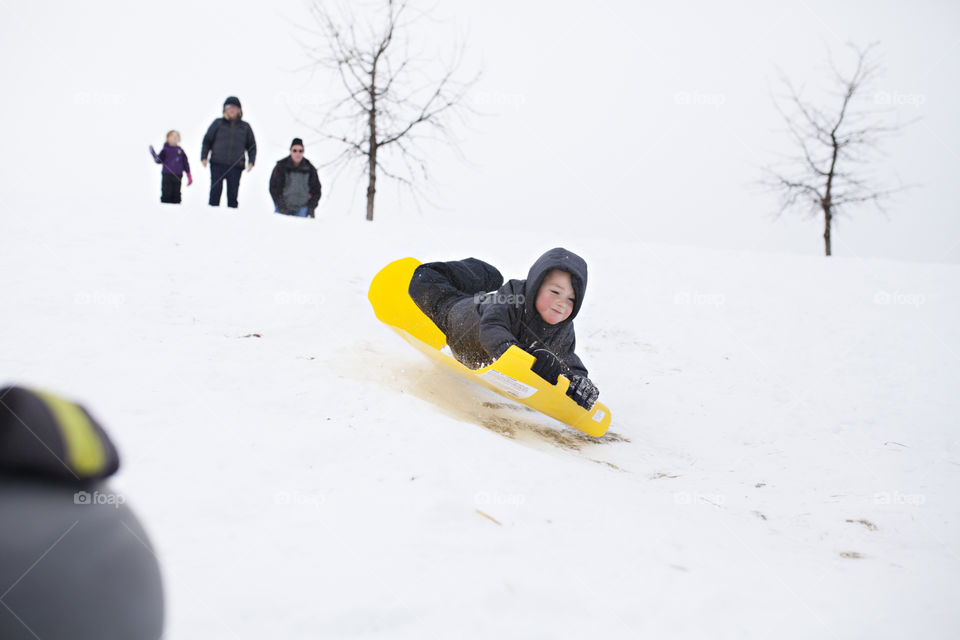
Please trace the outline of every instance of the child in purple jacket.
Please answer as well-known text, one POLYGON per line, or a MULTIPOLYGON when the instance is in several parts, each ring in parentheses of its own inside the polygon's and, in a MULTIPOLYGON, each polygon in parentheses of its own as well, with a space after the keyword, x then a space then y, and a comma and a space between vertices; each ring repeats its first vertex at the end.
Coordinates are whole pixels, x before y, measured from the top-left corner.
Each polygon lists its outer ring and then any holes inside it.
POLYGON ((187 186, 193 184, 187 155, 179 145, 180 141, 180 134, 175 130, 170 130, 167 135, 165 144, 160 152, 156 153, 151 144, 150 151, 156 163, 162 164, 161 203, 181 203, 181 188, 182 174, 186 173, 188 181, 187 186))

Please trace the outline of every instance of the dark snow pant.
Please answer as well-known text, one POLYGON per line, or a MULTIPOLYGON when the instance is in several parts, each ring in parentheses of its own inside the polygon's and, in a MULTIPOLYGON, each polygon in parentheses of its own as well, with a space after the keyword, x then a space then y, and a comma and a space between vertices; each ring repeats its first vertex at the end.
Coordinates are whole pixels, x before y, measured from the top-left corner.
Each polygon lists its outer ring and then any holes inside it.
POLYGON ((448 319, 450 310, 456 303, 480 293, 485 293, 499 288, 503 283, 503 278, 499 271, 491 265, 475 258, 468 258, 460 261, 427 263, 420 265, 413 274, 409 288, 409 294, 417 305, 438 327, 447 336, 449 328, 448 319))
POLYGON ((161 203, 181 203, 181 177, 174 174, 162 172, 161 197, 161 203))
POLYGON ((477 310, 476 294, 486 293, 501 288, 504 279, 497 269, 489 264, 474 258, 459 261, 427 263, 419 266, 414 272, 409 288, 409 294, 416 304, 442 331, 455 358, 466 366, 473 369, 489 364, 491 358, 479 342, 479 330, 480 316, 477 310))
POLYGON ((226 181, 227 185, 227 206, 233 208, 238 206, 237 200, 239 185, 243 170, 243 163, 233 165, 217 164, 211 163, 211 183, 209 204, 212 206, 219 206, 220 204, 223 182, 226 181))

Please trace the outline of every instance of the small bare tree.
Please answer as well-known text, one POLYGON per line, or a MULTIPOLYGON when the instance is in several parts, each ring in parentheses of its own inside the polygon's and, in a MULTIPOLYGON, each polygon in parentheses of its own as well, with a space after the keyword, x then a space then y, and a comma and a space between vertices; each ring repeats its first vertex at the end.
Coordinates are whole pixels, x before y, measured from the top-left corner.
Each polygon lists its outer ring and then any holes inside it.
POLYGON ((807 208, 812 215, 824 214, 825 255, 832 255, 831 229, 836 217, 852 205, 870 202, 882 209, 882 201, 903 187, 881 188, 870 170, 878 154, 877 144, 884 137, 900 129, 900 125, 886 123, 883 110, 862 105, 863 98, 880 73, 880 67, 874 60, 876 42, 864 48, 849 45, 856 55, 856 65, 851 73, 839 71, 828 54, 836 103, 833 108, 821 108, 808 99, 782 74, 781 80, 788 93, 786 98, 774 99, 775 106, 784 119, 788 131, 799 150, 784 163, 766 168, 765 184, 780 193, 780 207, 778 215, 791 208, 807 208), (786 108, 780 103, 785 100, 786 108))
POLYGON ((310 9, 319 27, 320 45, 308 48, 313 64, 336 71, 343 92, 342 97, 327 106, 323 120, 316 126, 307 125, 321 137, 337 142, 343 148, 328 164, 360 164, 367 178, 366 219, 373 221, 378 174, 394 179, 418 194, 417 181, 427 178, 426 161, 419 141, 438 139, 457 147, 450 128, 453 120, 463 116, 466 92, 478 80, 478 75, 464 81, 458 79, 464 47, 454 47, 452 59, 445 64, 434 59, 414 56, 410 50, 410 28, 426 14, 415 14, 407 1, 386 0, 379 23, 358 20, 352 9, 334 2, 317 0, 310 9))

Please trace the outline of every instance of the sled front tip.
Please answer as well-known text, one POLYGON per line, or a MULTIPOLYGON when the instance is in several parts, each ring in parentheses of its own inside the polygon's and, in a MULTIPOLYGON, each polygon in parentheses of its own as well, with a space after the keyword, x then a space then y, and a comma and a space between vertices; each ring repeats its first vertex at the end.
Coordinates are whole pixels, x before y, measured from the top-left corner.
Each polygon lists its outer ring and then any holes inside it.
POLYGON ((574 403, 566 394, 570 381, 562 375, 554 386, 531 371, 535 357, 513 345, 494 364, 488 367, 529 389, 520 393, 499 383, 499 380, 488 380, 526 404, 593 437, 602 437, 611 425, 611 414, 607 406, 597 401, 589 411, 574 403))

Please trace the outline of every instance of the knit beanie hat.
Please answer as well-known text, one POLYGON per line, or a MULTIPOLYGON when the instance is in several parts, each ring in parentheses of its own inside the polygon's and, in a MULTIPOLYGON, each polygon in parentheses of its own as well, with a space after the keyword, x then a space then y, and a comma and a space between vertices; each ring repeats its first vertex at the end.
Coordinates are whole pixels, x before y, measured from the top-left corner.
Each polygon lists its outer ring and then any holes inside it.
POLYGON ((238 98, 234 96, 229 96, 225 101, 223 105, 224 110, 229 105, 235 105, 238 109, 242 109, 241 104, 238 98))
POLYGON ((304 146, 303 142, 301 138, 294 138, 291 143, 290 148, 291 148, 298 145, 302 147, 304 146))

